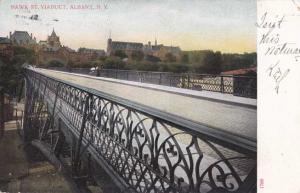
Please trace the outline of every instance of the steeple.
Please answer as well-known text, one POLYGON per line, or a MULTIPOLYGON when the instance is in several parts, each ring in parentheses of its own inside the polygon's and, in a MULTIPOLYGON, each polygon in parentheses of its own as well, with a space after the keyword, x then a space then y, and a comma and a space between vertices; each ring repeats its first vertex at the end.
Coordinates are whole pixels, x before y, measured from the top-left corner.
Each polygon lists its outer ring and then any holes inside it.
POLYGON ((51 36, 57 36, 54 30, 54 27, 53 30, 51 34, 51 36))

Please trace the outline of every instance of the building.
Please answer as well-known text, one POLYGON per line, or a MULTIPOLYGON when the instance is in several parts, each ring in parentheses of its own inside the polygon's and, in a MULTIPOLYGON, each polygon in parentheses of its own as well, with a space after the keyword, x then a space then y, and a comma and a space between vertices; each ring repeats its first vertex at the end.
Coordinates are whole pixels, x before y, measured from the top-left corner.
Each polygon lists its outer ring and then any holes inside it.
POLYGON ((79 53, 91 55, 95 55, 96 57, 100 57, 105 56, 105 51, 101 49, 97 49, 83 48, 79 48, 78 51, 79 53))
POLYGON ((54 52, 58 51, 62 47, 59 36, 57 36, 54 30, 54 28, 50 36, 48 36, 46 41, 40 41, 39 44, 45 52, 46 51, 50 51, 54 52))
POLYGON ((36 38, 32 36, 32 32, 29 36, 29 33, 26 31, 14 31, 14 33, 10 32, 10 34, 9 38, 11 41, 13 45, 22 46, 29 48, 35 48, 36 44, 36 38))
POLYGON ((133 51, 142 51, 145 56, 148 55, 154 56, 160 59, 161 60, 165 60, 168 53, 172 54, 178 61, 181 57, 181 50, 179 47, 171 46, 165 46, 162 44, 157 45, 157 40, 155 40, 155 44, 151 46, 151 42, 149 40, 148 44, 144 45, 142 43, 130 42, 112 41, 111 37, 110 39, 109 37, 107 44, 107 55, 109 56, 114 55, 114 53, 118 50, 124 51, 127 56, 130 57, 133 51))
POLYGON ((0 37, 0 56, 10 58, 13 56, 13 51, 12 44, 11 40, 5 37, 0 37))
POLYGON ((109 37, 107 44, 107 55, 109 56, 114 55, 115 52, 119 50, 124 51, 127 56, 129 56, 135 51, 142 51, 143 53, 143 45, 142 43, 130 42, 112 41, 111 37, 110 39, 109 37))
POLYGON ((64 64, 68 63, 69 59, 69 53, 66 49, 62 48, 56 51, 51 50, 40 49, 37 54, 38 60, 38 65, 43 65, 48 63, 53 60, 59 61, 64 64))
POLYGON ((103 50, 98 49, 80 48, 76 51, 68 47, 61 44, 59 36, 55 33, 54 28, 50 36, 48 36, 46 41, 39 41, 38 58, 38 63, 41 64, 46 64, 53 60, 59 61, 64 64, 67 65, 72 65, 76 66, 84 64, 91 62, 100 58, 100 57, 105 55, 105 51, 103 50))
POLYGON ((47 41, 41 40, 40 40, 38 44, 38 45, 42 47, 46 47, 47 45, 47 41))
POLYGON ((176 59, 178 61, 180 60, 182 51, 181 51, 180 47, 176 46, 165 46, 162 44, 157 45, 157 40, 155 40, 155 45, 151 45, 151 42, 148 42, 148 45, 144 45, 145 49, 144 49, 146 54, 154 56, 158 58, 163 61, 167 59, 166 58, 167 54, 172 54, 176 59))

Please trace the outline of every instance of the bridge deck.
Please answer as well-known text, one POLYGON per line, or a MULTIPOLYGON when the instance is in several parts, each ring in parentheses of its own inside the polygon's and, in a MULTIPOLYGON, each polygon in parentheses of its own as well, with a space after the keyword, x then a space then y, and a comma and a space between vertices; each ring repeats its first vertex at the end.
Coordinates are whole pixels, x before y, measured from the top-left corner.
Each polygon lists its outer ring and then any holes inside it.
POLYGON ((214 93, 198 91, 187 91, 184 89, 168 90, 163 86, 154 85, 155 87, 142 83, 130 84, 126 81, 115 80, 96 77, 92 77, 42 69, 35 69, 38 71, 48 76, 56 78, 76 84, 101 91, 113 95, 164 111, 173 114, 213 127, 221 129, 254 138, 256 138, 257 119, 256 100, 252 99, 246 99, 225 94, 214 93), (222 101, 222 94, 224 98, 222 101))

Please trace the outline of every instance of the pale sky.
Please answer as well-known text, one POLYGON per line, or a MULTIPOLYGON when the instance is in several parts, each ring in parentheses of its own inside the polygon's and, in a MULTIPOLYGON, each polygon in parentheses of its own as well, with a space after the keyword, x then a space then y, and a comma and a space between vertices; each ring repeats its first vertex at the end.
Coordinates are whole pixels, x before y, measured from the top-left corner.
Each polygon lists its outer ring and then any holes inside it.
POLYGON ((106 49, 108 39, 110 30, 113 41, 125 41, 140 42, 145 44, 150 40, 153 44, 156 36, 158 42, 167 45, 180 46, 182 50, 192 50, 211 49, 216 51, 229 52, 239 52, 239 53, 256 51, 256 31, 255 27, 256 15, 256 0, 59 0, 0 0, 0 36, 8 36, 9 32, 14 30, 27 31, 37 37, 37 40, 46 40, 47 36, 51 34, 53 28, 61 40, 62 44, 75 49, 83 47, 102 49, 106 49), (93 8, 100 7, 100 9, 86 10, 71 9, 71 5, 93 5, 93 8), (65 5, 67 9, 59 10, 60 9, 48 10, 42 9, 41 4, 46 5, 65 5), (19 5, 25 3, 30 9, 12 9, 12 5, 19 5), (38 13, 39 21, 31 20, 27 17, 38 13), (30 8, 30 4, 38 4, 38 10, 30 8), (107 6, 106 10, 103 5, 107 6))

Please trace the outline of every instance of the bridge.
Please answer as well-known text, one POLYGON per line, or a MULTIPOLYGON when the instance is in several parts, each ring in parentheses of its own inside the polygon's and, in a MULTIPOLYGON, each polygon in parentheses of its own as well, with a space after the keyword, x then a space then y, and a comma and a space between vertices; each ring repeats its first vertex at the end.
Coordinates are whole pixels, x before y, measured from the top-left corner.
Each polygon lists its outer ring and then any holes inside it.
POLYGON ((112 181, 121 192, 182 192, 213 193, 234 192, 238 193, 251 192, 256 192, 256 100, 243 98, 222 93, 212 93, 208 91, 185 91, 160 85, 151 85, 71 73, 26 67, 25 72, 25 106, 23 126, 24 141, 38 149, 65 177, 76 192, 90 192, 87 184, 97 185, 102 171, 109 175, 112 181))

